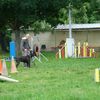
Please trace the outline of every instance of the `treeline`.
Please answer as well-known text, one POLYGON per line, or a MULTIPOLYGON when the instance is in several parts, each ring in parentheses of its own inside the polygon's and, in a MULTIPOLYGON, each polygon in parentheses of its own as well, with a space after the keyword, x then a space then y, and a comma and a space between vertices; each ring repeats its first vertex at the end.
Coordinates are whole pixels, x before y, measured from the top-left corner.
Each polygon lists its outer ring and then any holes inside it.
MULTIPOLYGON (((75 23, 100 23, 100 0, 71 0, 72 8, 71 6, 72 10, 72 22, 75 23)), ((59 20, 63 23, 68 23, 68 15, 65 14, 68 13, 68 9, 64 8, 62 8, 59 13, 59 20)))

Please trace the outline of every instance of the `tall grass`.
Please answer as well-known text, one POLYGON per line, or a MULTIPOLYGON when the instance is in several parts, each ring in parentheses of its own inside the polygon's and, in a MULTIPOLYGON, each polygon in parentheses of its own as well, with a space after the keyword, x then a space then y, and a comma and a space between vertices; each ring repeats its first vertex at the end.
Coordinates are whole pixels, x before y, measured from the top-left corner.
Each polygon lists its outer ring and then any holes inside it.
POLYGON ((44 53, 49 60, 47 63, 43 58, 42 61, 44 63, 40 63, 37 61, 35 61, 36 66, 34 63, 33 63, 30 69, 28 68, 24 68, 21 63, 18 69, 18 73, 16 74, 10 74, 10 64, 8 61, 7 64, 8 70, 11 77, 16 79, 19 80, 19 83, 2 82, 1 80, 0 85, 0 100, 95 100, 93 99, 98 100, 100 99, 100 85, 99 83, 95 83, 94 78, 94 69, 100 67, 100 58, 95 58, 79 59, 75 59, 71 58, 67 59, 55 59, 55 54, 50 52, 48 53, 44 53))

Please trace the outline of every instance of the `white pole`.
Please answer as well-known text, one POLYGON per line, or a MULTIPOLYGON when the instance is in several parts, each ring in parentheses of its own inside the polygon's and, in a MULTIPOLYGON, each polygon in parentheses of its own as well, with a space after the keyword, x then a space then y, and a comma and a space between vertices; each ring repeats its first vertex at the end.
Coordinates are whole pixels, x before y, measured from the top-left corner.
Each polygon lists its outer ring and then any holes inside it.
POLYGON ((67 43, 65 43, 65 58, 68 58, 67 49, 67 43))
POLYGON ((69 38, 72 38, 72 31, 71 18, 71 5, 69 3, 69 38))
POLYGON ((67 51, 68 57, 74 57, 74 39, 72 37, 72 31, 71 18, 71 5, 69 3, 69 38, 66 38, 67 47, 67 51))
POLYGON ((59 49, 59 57, 61 60, 61 49, 59 49))
POLYGON ((0 80, 12 82, 19 82, 19 81, 14 79, 3 76, 0 76, 0 80))

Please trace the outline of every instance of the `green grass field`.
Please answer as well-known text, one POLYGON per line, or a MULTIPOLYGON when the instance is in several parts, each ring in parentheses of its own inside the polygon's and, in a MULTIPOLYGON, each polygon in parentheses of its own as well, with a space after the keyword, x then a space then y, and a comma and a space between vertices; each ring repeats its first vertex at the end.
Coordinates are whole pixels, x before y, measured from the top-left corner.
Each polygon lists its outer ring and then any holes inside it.
POLYGON ((0 100, 100 100, 100 85, 99 83, 95 83, 94 78, 94 74, 95 68, 96 68, 100 67, 100 58, 96 58, 80 59, 75 59, 73 58, 57 60, 56 61, 54 53, 50 53, 44 53, 50 61, 46 62, 45 63, 44 59, 42 64, 36 61, 35 60, 36 65, 33 64, 31 68, 25 68, 21 65, 19 66, 17 74, 10 74, 10 65, 8 62, 7 64, 9 75, 13 78, 19 80, 19 83, 15 83, 7 82, 0 81, 0 100))

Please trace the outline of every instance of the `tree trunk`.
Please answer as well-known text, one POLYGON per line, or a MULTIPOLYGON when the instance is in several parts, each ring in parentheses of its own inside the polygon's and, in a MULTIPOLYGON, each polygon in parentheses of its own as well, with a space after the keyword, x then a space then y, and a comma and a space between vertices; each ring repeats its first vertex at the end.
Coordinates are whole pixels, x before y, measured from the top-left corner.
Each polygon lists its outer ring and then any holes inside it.
POLYGON ((16 30, 15 32, 14 30, 15 38, 16 50, 16 56, 19 56, 21 53, 20 44, 21 44, 20 31, 21 30, 16 30))

